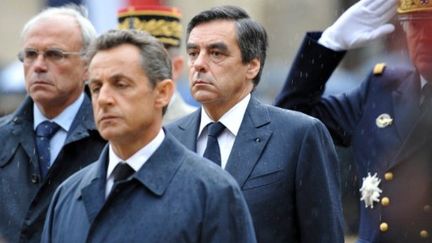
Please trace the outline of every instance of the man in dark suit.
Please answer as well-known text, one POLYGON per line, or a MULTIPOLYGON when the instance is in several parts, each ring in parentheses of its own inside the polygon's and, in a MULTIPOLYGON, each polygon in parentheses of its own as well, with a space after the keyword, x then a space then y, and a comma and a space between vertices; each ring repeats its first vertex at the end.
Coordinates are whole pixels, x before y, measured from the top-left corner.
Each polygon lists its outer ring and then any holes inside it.
POLYGON ((114 30, 99 36, 89 54, 89 85, 91 93, 96 124, 100 134, 110 142, 97 161, 72 176, 58 187, 49 209, 41 242, 214 242, 248 243, 256 242, 251 218, 246 203, 236 182, 230 175, 211 163, 188 150, 161 128, 163 113, 174 91, 174 85, 171 79, 171 61, 165 49, 155 38, 144 32, 114 30))
POLYGON ((83 91, 86 78, 86 61, 79 55, 85 52, 89 44, 97 35, 91 24, 78 10, 69 8, 49 8, 30 20, 25 26, 22 33, 23 49, 18 56, 23 63, 25 78, 25 84, 28 95, 20 107, 13 114, 0 118, 0 139, 2 143, 0 154, 0 236, 8 242, 39 242, 48 205, 56 187, 70 175, 96 159, 106 142, 99 135, 94 124, 90 99, 83 91), (44 137, 48 132, 53 132, 50 137, 44 137))
POLYGON ((192 96, 203 105, 199 110, 169 125, 167 129, 188 148, 210 158, 231 174, 237 181, 241 187, 251 212, 258 241, 263 242, 343 242, 342 215, 339 189, 338 166, 330 136, 321 122, 297 112, 288 111, 262 104, 251 93, 259 81, 266 55, 267 43, 267 36, 263 27, 249 17, 243 9, 231 6, 223 6, 201 12, 190 21, 187 31, 187 51, 189 58, 189 78, 192 96), (219 136, 214 132, 215 128, 221 128, 219 136))
POLYGON ((323 33, 309 33, 303 43, 284 86, 276 101, 277 106, 298 110, 314 116, 323 121, 330 131, 336 144, 344 146, 352 146, 360 180, 361 201, 359 235, 359 242, 414 242, 431 242, 432 226, 432 153, 430 147, 432 140, 432 109, 428 92, 428 87, 432 79, 432 53, 430 47, 432 43, 432 3, 425 1, 400 1, 398 11, 407 39, 408 49, 414 68, 406 67, 388 67, 383 64, 376 65, 373 71, 359 87, 349 92, 334 96, 326 97, 322 96, 327 80, 342 58, 346 50, 361 46, 374 39, 393 31, 394 27, 386 23, 396 12, 397 0, 362 0, 350 8, 331 26, 323 33), (307 77, 300 73, 309 73, 307 77))

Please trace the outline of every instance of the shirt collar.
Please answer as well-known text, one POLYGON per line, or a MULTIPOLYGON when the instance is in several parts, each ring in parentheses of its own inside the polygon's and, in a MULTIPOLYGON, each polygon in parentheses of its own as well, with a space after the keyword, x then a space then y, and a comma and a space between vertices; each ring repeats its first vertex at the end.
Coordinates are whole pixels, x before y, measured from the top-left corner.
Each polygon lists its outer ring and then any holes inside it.
MULTIPOLYGON (((219 120, 226 128, 228 130, 235 136, 237 136, 239 130, 245 113, 251 97, 251 95, 249 94, 246 96, 221 117, 219 120)), ((201 120, 198 135, 199 138, 204 129, 209 123, 214 122, 207 114, 204 108, 201 106, 201 120)))
POLYGON ((70 105, 59 114, 59 115, 52 119, 49 119, 44 116, 35 103, 34 102, 33 107, 34 113, 33 111, 34 121, 34 128, 35 130, 37 126, 44 121, 49 120, 54 122, 58 124, 61 128, 67 132, 68 132, 75 117, 78 112, 78 111, 84 100, 84 93, 81 93, 81 94, 78 99, 77 99, 70 105))
POLYGON ((159 147, 162 143, 165 137, 165 134, 162 128, 160 130, 156 137, 130 157, 125 160, 120 159, 115 153, 112 148, 111 144, 109 144, 109 162, 107 172, 107 177, 108 179, 116 166, 116 165, 122 161, 126 162, 129 165, 136 171, 138 171, 159 147))
POLYGON ((421 87, 421 88, 425 87, 423 86, 426 85, 427 81, 424 77, 420 75, 421 87))

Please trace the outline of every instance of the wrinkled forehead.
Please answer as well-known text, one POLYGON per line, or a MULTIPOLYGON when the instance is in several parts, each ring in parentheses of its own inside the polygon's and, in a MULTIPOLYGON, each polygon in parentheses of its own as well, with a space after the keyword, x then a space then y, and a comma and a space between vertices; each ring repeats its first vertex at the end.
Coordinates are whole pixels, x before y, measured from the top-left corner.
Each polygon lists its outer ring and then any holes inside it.
POLYGON ((38 19, 38 20, 28 27, 22 36, 22 43, 26 44, 39 44, 43 45, 46 41, 48 45, 51 42, 55 44, 62 45, 70 45, 74 47, 81 48, 83 44, 83 38, 80 27, 74 18, 70 16, 60 15, 56 15, 38 19))

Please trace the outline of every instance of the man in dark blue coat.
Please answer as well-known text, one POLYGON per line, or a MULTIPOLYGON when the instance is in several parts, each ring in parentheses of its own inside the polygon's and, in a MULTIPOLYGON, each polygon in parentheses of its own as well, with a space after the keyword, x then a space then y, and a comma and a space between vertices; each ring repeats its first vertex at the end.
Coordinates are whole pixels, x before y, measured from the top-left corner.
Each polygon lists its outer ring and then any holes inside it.
POLYGON ((83 91, 86 78, 86 62, 80 55, 95 37, 96 33, 90 22, 76 10, 68 8, 50 8, 37 15, 25 25, 22 35, 23 48, 19 56, 23 63, 26 89, 29 96, 14 113, 0 119, 0 139, 2 143, 0 154, 0 235, 6 242, 39 242, 48 205, 56 187, 69 176, 96 159, 106 142, 99 135, 94 124, 90 99, 83 91), (42 137, 44 128, 50 127, 45 124, 56 124, 51 138, 42 137))
POLYGON ((334 149, 328 132, 320 121, 296 112, 288 111, 262 104, 251 93, 259 81, 265 60, 267 44, 267 36, 263 27, 251 19, 245 11, 239 8, 230 6, 223 6, 201 12, 190 21, 187 31, 187 51, 189 58, 189 76, 191 91, 194 98, 202 104, 201 109, 171 124, 167 128, 180 141, 191 150, 210 158, 231 174, 239 183, 250 209, 259 242, 343 242, 342 215, 339 188, 338 168, 334 149), (213 134, 214 127, 222 128, 219 135, 213 134))
POLYGON ((99 37, 89 53, 89 87, 91 92, 96 125, 101 135, 109 141, 98 160, 94 163, 75 174, 58 187, 49 209, 41 242, 189 242, 216 243, 220 242, 243 243, 256 242, 251 218, 246 203, 236 182, 230 175, 211 163, 188 150, 171 135, 162 129, 163 114, 175 89, 171 76, 171 61, 164 47, 153 37, 146 33, 122 30, 113 30, 99 37))
POLYGON ((361 204, 360 215, 359 242, 387 242, 391 243, 414 242, 431 242, 432 224, 432 152, 430 148, 432 141, 432 109, 427 91, 432 79, 432 53, 430 47, 432 43, 432 4, 427 1, 401 1, 398 10, 400 19, 407 37, 408 49, 414 68, 406 67, 388 67, 384 64, 377 64, 373 71, 359 87, 349 92, 334 96, 321 97, 327 80, 342 58, 346 50, 364 45, 369 41, 393 31, 394 27, 386 23, 396 12, 397 0, 362 0, 350 8, 330 27, 323 33, 308 33, 303 43, 284 86, 276 101, 277 106, 301 111, 319 118, 329 129, 336 144, 344 146, 352 146, 360 180, 361 204))

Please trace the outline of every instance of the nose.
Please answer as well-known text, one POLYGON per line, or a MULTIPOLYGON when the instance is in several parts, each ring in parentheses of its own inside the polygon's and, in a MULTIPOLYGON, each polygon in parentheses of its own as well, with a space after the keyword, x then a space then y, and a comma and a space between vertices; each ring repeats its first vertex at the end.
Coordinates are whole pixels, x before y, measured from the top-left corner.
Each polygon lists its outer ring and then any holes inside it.
POLYGON ((191 62, 192 68, 193 68, 198 72, 205 72, 207 69, 207 60, 205 52, 200 52, 197 57, 193 60, 191 62))
POLYGON ((95 98, 99 106, 102 107, 108 106, 112 104, 113 104, 114 101, 111 90, 108 86, 101 86, 99 90, 97 96, 92 98, 95 98))
POLYGON ((41 54, 40 53, 31 65, 33 66, 35 72, 39 73, 44 72, 46 72, 48 68, 47 63, 44 57, 45 56, 41 54))

